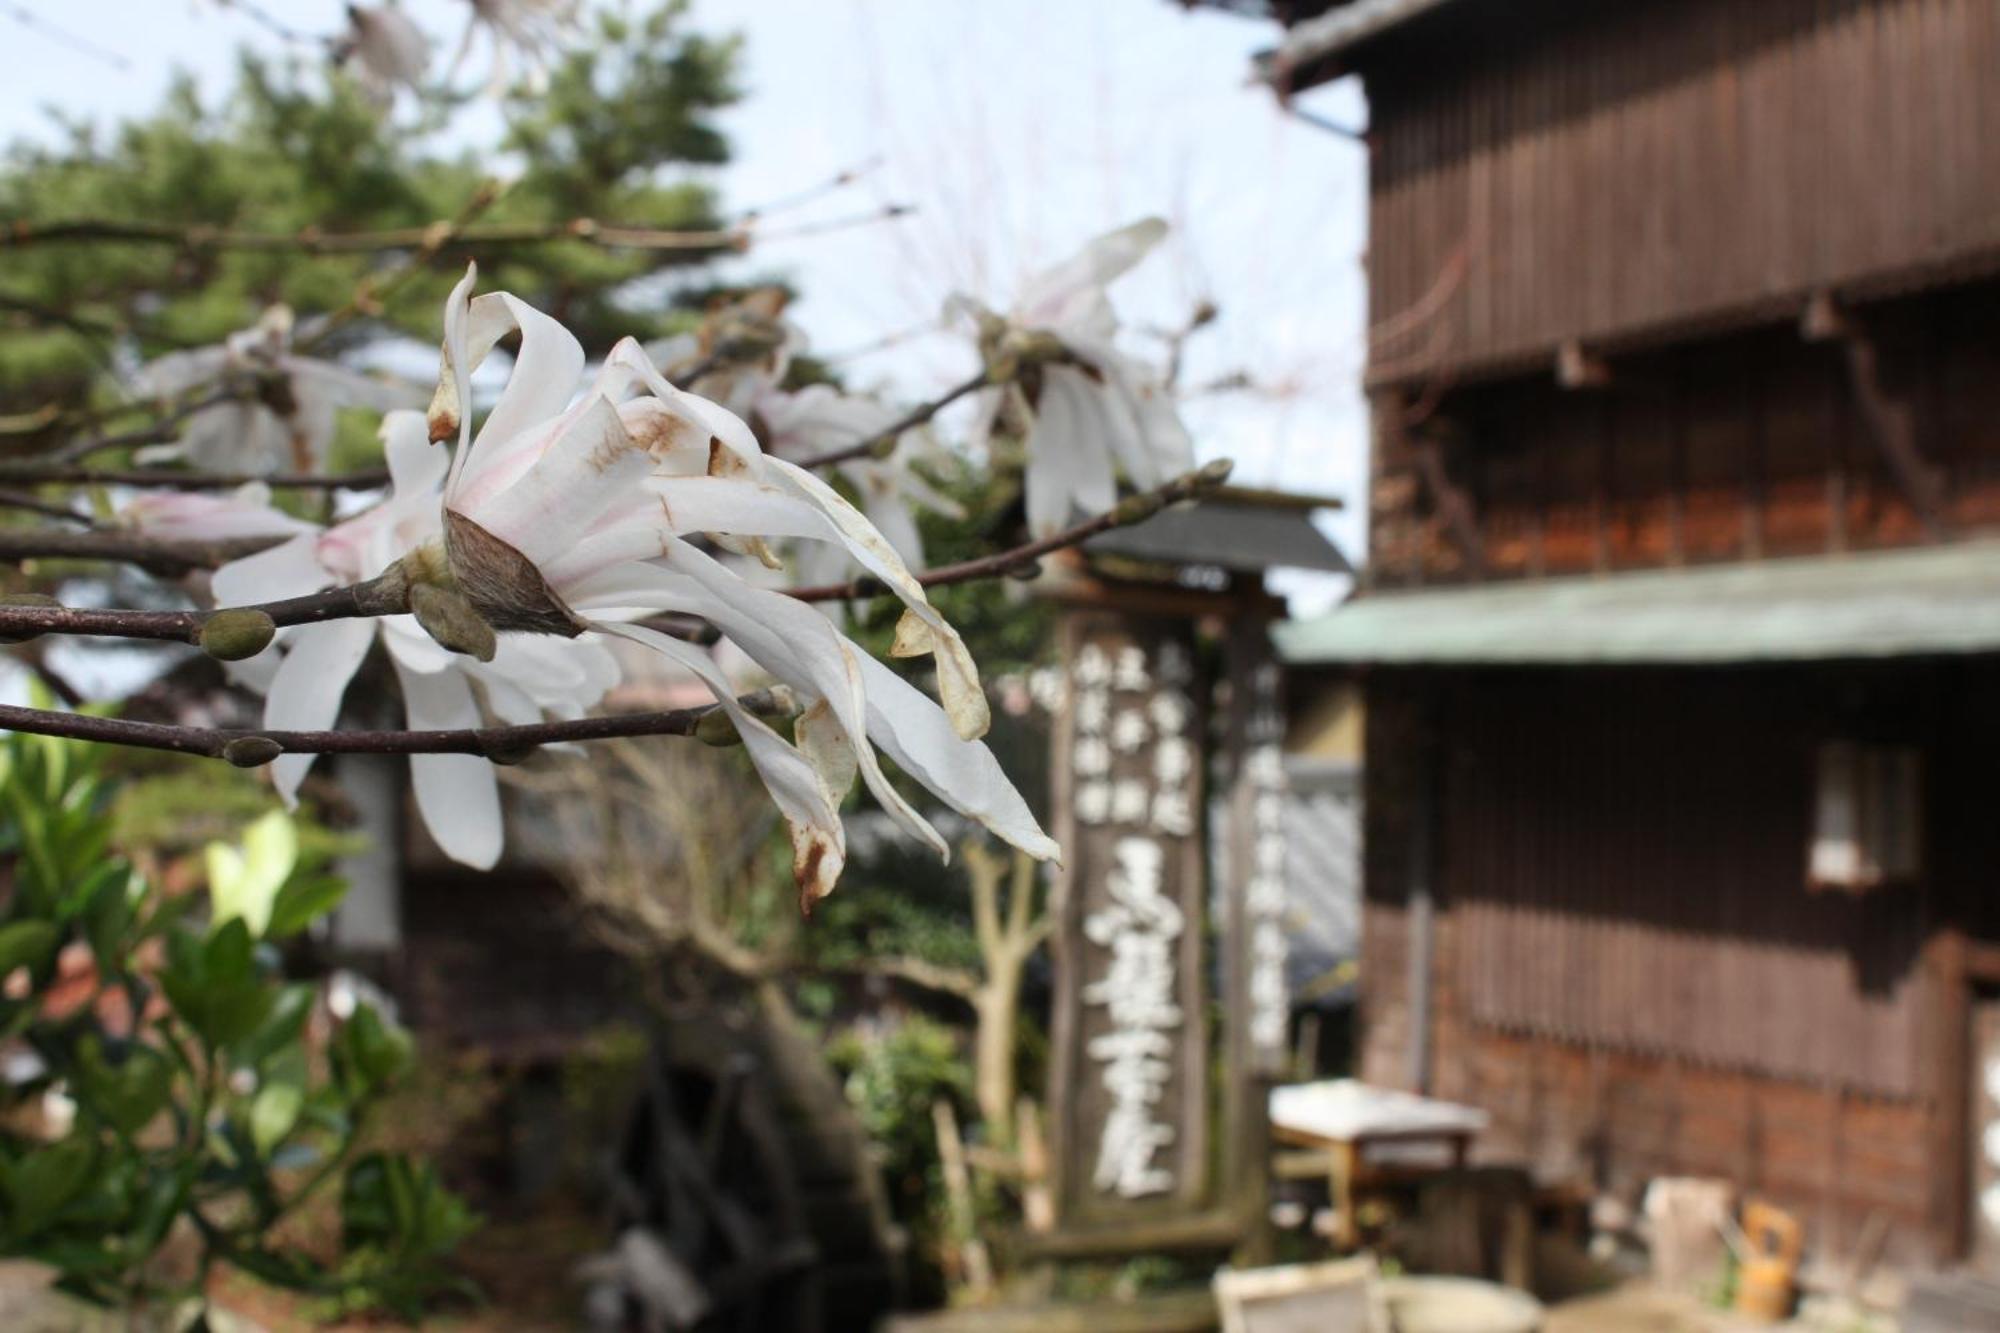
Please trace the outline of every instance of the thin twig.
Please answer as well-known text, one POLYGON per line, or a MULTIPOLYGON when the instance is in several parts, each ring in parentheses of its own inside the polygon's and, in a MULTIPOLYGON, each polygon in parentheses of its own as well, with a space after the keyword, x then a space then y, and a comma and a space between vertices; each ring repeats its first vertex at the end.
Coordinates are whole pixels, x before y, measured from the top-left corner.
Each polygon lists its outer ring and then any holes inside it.
MULTIPOLYGON (((493 727, 416 730, 305 731, 199 727, 108 718, 0 704, 0 729, 217 758, 239 742, 269 742, 259 746, 265 762, 281 753, 470 754, 509 760, 540 746, 631 737, 691 734, 716 705, 655 712, 617 714, 561 721, 493 727)), ((737 700, 751 712, 769 714, 783 711, 783 700, 772 691, 758 691, 737 700)))
MULTIPOLYGON (((986 556, 917 573, 917 581, 926 588, 1004 576, 1032 565, 1043 556, 1079 544, 1106 531, 1142 522, 1169 504, 1202 496, 1220 488, 1231 470, 1230 460, 1217 460, 1150 490, 1128 497, 1113 508, 1042 539, 986 556)), ((844 583, 800 587, 784 590, 795 599, 812 602, 856 599, 882 594, 889 589, 878 579, 866 576, 844 583)))
POLYGON ((450 220, 432 224, 422 244, 407 255, 379 282, 375 275, 363 276, 347 304, 330 315, 297 344, 296 351, 309 351, 354 317, 380 311, 389 299, 428 268, 445 247, 462 236, 469 225, 496 202, 504 192, 503 184, 488 179, 478 187, 457 216, 450 220))
MULTIPOLYGON (((14 639, 46 634, 103 636, 192 643, 199 642, 204 623, 220 612, 76 608, 54 605, 0 605, 0 634, 14 639)), ((265 613, 277 627, 341 619, 399 614, 407 609, 405 590, 398 589, 396 582, 386 576, 359 583, 233 610, 256 610, 265 613)), ((83 539, 108 534, 71 534, 83 539)))
MULTIPOLYGON (((348 254, 421 248, 433 242, 438 224, 349 232, 326 232, 312 225, 295 231, 259 231, 212 225, 105 218, 73 218, 39 222, 23 219, 0 223, 0 250, 52 244, 115 243, 165 245, 193 251, 214 250, 318 254, 348 254)), ((683 230, 600 222, 587 216, 553 222, 508 222, 464 226, 450 239, 463 246, 488 248, 574 242, 610 249, 686 254, 698 258, 747 251, 754 242, 808 237, 903 216, 912 210, 906 205, 889 205, 858 215, 774 230, 747 227, 683 230)))
POLYGON ((111 485, 186 491, 235 488, 256 482, 274 489, 318 490, 375 490, 389 485, 389 474, 383 467, 339 474, 182 471, 159 468, 120 469, 0 464, 0 481, 28 484, 111 485))
POLYGON ((217 539, 170 539, 111 529, 78 532, 38 526, 30 528, 0 528, 0 561, 13 562, 35 559, 104 560, 130 564, 164 575, 177 575, 218 566, 273 546, 281 539, 265 537, 217 539))
POLYGON ((0 507, 8 508, 37 513, 62 520, 90 525, 94 523, 92 516, 63 504, 48 501, 28 492, 0 487, 0 507))
POLYGON ((878 447, 890 445, 904 433, 927 423, 950 404, 993 383, 987 371, 983 369, 974 376, 946 391, 941 395, 915 407, 884 428, 854 443, 797 461, 799 467, 811 469, 834 465, 869 455, 878 447))

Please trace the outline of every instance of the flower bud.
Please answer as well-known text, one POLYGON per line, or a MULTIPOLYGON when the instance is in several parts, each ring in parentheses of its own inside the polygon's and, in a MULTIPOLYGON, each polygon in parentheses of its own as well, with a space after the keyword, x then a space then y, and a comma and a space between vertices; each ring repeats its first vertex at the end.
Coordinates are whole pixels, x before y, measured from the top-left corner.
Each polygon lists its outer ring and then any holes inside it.
MULTIPOLYGON (((0 606, 31 607, 56 607, 61 605, 54 597, 39 593, 23 592, 0 595, 0 606)), ((39 636, 35 632, 0 635, 0 644, 25 643, 39 636)))
POLYGON ((437 585, 419 583, 410 588, 410 609, 420 625, 437 643, 451 651, 466 654, 482 662, 492 661, 497 649, 497 639, 493 629, 462 595, 437 585))
POLYGON ((213 613, 203 620, 198 637, 199 647, 210 656, 220 661, 240 661, 256 656, 270 644, 275 634, 275 623, 267 613, 253 608, 230 608, 213 613))
POLYGON ((283 753, 283 747, 273 739, 263 736, 245 736, 231 740, 222 748, 222 758, 237 768, 254 768, 269 764, 283 753))
POLYGON ((712 747, 723 748, 742 744, 742 738, 733 720, 725 710, 719 706, 710 709, 699 718, 694 729, 694 736, 703 743, 712 747))

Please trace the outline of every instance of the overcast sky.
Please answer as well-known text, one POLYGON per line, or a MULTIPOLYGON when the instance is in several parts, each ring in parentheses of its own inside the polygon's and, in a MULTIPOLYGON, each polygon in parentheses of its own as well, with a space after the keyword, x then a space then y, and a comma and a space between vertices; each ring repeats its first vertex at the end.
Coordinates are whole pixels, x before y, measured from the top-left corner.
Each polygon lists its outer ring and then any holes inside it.
MULTIPOLYGON (((1355 142, 1291 117, 1248 79, 1250 54, 1276 39, 1276 25, 1150 0, 758 0, 695 0, 695 27, 744 35, 746 101, 725 117, 737 158, 715 181, 734 208, 781 199, 848 166, 879 162, 857 185, 771 219, 774 226, 853 215, 890 201, 915 206, 911 218, 763 247, 746 265, 793 279, 804 295, 793 312, 822 353, 860 350, 891 334, 911 337, 843 363, 850 380, 915 399, 965 373, 968 353, 947 338, 919 333, 953 289, 1004 305, 1021 273, 1062 257, 1096 232, 1154 213, 1174 224, 1171 241, 1114 292, 1130 326, 1174 326, 1203 298, 1217 302, 1222 318, 1189 345, 1183 384, 1197 386, 1247 372, 1256 391, 1193 395, 1185 411, 1203 457, 1236 457, 1241 481, 1344 497, 1349 507, 1330 526, 1351 557, 1361 553, 1367 447, 1359 378, 1364 322, 1365 153, 1355 142)), ((0 139, 46 135, 45 106, 109 120, 153 107, 175 68, 188 68, 209 88, 225 87, 237 43, 278 51, 284 46, 244 15, 192 0, 74 0, 31 6, 61 31, 25 24, 0 5, 0 139)), ((264 8, 303 31, 330 32, 341 24, 339 0, 264 0, 264 8)), ((449 51, 463 22, 464 0, 404 0, 449 51)), ((1353 87, 1319 90, 1305 104, 1320 117, 1358 127, 1366 114, 1353 87)), ((455 124, 453 135, 490 142, 497 114, 486 107, 455 124)))

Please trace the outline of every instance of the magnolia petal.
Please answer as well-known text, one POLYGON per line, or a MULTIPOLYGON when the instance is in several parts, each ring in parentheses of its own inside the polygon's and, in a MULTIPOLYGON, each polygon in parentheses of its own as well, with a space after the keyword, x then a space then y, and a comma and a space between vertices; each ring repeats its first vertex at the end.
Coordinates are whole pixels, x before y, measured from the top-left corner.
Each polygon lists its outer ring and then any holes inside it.
POLYGON ((1052 365, 1044 368, 1042 389, 1028 441, 1025 498, 1027 517, 1034 537, 1047 536, 1066 525, 1077 508, 1091 514, 1108 509, 1116 502, 1115 476, 1103 441, 1094 431, 1099 415, 1093 401, 1100 389, 1074 367, 1052 365))
POLYGON ((707 472, 748 470, 753 476, 759 473, 764 455, 755 435, 737 414, 698 395, 681 390, 666 380, 636 342, 627 338, 614 347, 606 361, 634 374, 646 389, 680 417, 699 426, 732 457, 720 459, 712 449, 707 472))
POLYGON ((1089 318, 1093 306, 1102 302, 1103 289, 1139 263, 1167 234, 1168 226, 1161 218, 1149 217, 1091 239, 1076 255, 1024 281, 1017 308, 1021 322, 1030 328, 1051 328, 1089 318))
POLYGON ((651 458, 633 445, 611 403, 598 396, 520 478, 485 502, 462 513, 540 567, 585 539, 605 511, 630 495, 651 471, 651 458))
MULTIPOLYGON (((708 620, 763 668, 810 699, 826 698, 855 752, 863 780, 884 810, 903 828, 947 858, 950 849, 936 829, 902 797, 883 773, 867 738, 865 701, 857 661, 867 658, 809 605, 784 594, 754 587, 710 557, 678 538, 666 536, 667 555, 650 591, 633 579, 620 595, 645 599, 638 604, 690 612, 708 620)), ((576 605, 578 611, 597 610, 595 602, 576 605)))
POLYGON ((468 262, 467 271, 448 295, 443 308, 443 332, 439 381, 426 415, 431 439, 435 444, 457 436, 457 445, 452 460, 453 477, 461 470, 468 455, 471 436, 469 414, 471 368, 467 363, 466 328, 471 292, 477 281, 477 262, 468 262))
MULTIPOLYGON (((272 730, 326 730, 335 725, 346 688, 365 657, 376 633, 373 621, 358 618, 299 625, 287 636, 287 651, 268 688, 263 723, 272 730)), ((317 756, 287 753, 280 756, 270 765, 274 784, 287 806, 295 805, 297 789, 317 756)))
MULTIPOLYGON (((496 772, 491 762, 481 756, 458 754, 427 754, 411 756, 412 784, 418 810, 434 841, 451 859, 477 869, 489 869, 497 863, 504 843, 504 825, 496 772)), ((411 728, 423 730, 480 726, 483 721, 465 675, 457 670, 426 674, 411 671, 392 656, 411 728)))
POLYGON ((219 606, 233 606, 308 594, 330 586, 333 580, 317 559, 318 532, 307 531, 280 544, 221 566, 211 577, 211 594, 219 606))
POLYGON ((393 495, 402 498, 435 491, 442 485, 451 457, 429 443, 425 418, 421 412, 397 409, 385 415, 379 431, 393 495))
POLYGON ((755 768, 788 825, 794 853, 793 870, 803 909, 832 891, 846 860, 845 832, 820 770, 761 720, 740 706, 730 683, 705 652, 641 625, 598 623, 593 628, 649 647, 684 666, 705 682, 735 724, 755 768))
POLYGON ((827 702, 822 699, 815 702, 795 720, 793 729, 797 747, 818 774, 832 806, 837 810, 854 785, 858 772, 854 752, 827 702))
POLYGON ((1007 842, 1041 860, 1060 860, 1061 848, 1044 831, 985 743, 959 738, 939 705, 884 664, 862 654, 861 666, 867 690, 870 737, 899 765, 952 808, 982 825, 1007 842))
POLYGON ((776 484, 792 487, 821 510, 860 564, 884 581, 930 631, 941 700, 960 735, 970 739, 984 734, 990 724, 990 711, 972 656, 955 629, 931 606, 921 585, 879 531, 861 513, 816 475, 783 459, 768 459, 768 471, 776 484))

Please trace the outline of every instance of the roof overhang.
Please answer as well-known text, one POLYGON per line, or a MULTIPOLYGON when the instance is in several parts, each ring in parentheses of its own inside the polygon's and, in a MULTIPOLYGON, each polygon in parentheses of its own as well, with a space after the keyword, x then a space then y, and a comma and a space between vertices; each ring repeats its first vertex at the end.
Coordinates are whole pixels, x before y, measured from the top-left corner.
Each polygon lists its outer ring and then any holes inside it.
POLYGON ((1278 47, 1256 57, 1258 76, 1281 89, 1291 86, 1295 72, 1342 64, 1358 49, 1381 36, 1458 0, 1356 0, 1293 26, 1278 47))
POLYGON ((1086 552, 1160 564, 1210 566, 1238 573, 1258 573, 1269 569, 1286 568, 1344 574, 1353 573, 1348 560, 1311 520, 1314 510, 1338 508, 1338 501, 1224 487, 1219 493, 1198 502, 1170 507, 1139 524, 1110 530, 1083 543, 1086 552))
POLYGON ((1360 597, 1321 617, 1277 626, 1278 647, 1285 660, 1298 665, 1711 665, 1919 657, 2000 652, 2000 542, 1985 542, 1595 577, 1550 579, 1360 597))

